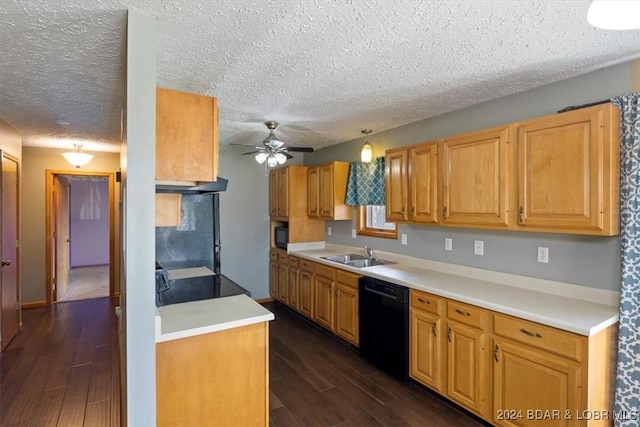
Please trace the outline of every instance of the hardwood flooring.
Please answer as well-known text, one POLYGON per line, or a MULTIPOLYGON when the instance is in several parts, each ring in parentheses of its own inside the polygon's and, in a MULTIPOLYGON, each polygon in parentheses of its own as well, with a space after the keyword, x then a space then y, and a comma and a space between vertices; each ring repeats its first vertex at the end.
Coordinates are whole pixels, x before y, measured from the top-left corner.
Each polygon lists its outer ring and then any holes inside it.
POLYGON ((114 304, 107 298, 60 303, 47 307, 28 309, 22 311, 23 329, 0 355, 0 426, 120 426, 120 393, 117 319, 114 314, 114 304))
POLYGON ((360 357, 356 350, 338 341, 288 309, 277 303, 268 303, 264 306, 275 314, 275 320, 270 323, 270 423, 271 427, 286 426, 409 426, 432 427, 471 427, 487 425, 444 399, 416 385, 402 382, 378 370, 360 357))

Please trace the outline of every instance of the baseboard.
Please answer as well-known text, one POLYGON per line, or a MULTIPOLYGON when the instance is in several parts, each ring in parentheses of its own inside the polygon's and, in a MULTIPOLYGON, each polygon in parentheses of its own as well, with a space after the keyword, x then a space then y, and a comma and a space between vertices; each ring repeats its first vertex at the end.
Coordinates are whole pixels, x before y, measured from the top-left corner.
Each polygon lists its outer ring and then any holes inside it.
POLYGON ((36 308, 41 307, 45 307, 48 305, 46 301, 40 301, 36 302, 30 302, 21 304, 21 308, 24 309, 36 308))
POLYGON ((261 304, 272 302, 274 301, 273 298, 269 298, 263 298, 254 300, 258 303, 261 304))

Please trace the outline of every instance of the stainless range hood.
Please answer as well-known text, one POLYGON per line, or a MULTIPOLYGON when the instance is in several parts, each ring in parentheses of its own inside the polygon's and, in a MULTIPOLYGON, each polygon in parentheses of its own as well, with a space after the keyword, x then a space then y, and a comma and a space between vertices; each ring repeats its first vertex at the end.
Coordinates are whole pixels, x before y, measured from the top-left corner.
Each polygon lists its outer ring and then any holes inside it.
POLYGON ((216 181, 210 182, 190 182, 168 181, 156 181, 156 193, 182 193, 186 194, 209 193, 226 191, 227 188, 228 180, 219 176, 216 181))

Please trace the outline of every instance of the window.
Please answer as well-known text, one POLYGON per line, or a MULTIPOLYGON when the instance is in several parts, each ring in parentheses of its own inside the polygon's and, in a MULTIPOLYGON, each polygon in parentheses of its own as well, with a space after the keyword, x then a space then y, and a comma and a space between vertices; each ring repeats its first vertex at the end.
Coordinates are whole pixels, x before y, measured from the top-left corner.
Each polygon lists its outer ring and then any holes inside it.
POLYGON ((367 206, 358 206, 357 233, 361 235, 397 239, 398 236, 396 223, 390 222, 386 222, 385 213, 385 206, 376 206, 371 205, 367 206))

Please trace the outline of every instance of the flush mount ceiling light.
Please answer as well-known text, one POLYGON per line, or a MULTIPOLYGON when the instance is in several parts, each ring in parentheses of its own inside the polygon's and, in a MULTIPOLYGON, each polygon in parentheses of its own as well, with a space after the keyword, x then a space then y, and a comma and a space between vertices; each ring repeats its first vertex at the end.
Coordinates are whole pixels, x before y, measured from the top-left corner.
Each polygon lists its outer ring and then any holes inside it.
POLYGON ((627 30, 640 29, 640 1, 630 0, 625 0, 621 1, 615 0, 594 0, 589 7, 587 15, 587 20, 592 26, 607 30, 627 30))
MULTIPOLYGON (((364 162, 371 162, 372 158, 372 148, 368 141, 366 141, 363 146, 361 152, 361 161, 364 162)), ((369 129, 367 130, 363 130, 360 132, 368 136, 373 131, 369 129)))
POLYGON ((69 152, 62 153, 62 155, 69 163, 77 168, 86 165, 90 161, 91 161, 94 156, 93 155, 82 152, 82 144, 74 144, 73 151, 69 152))

